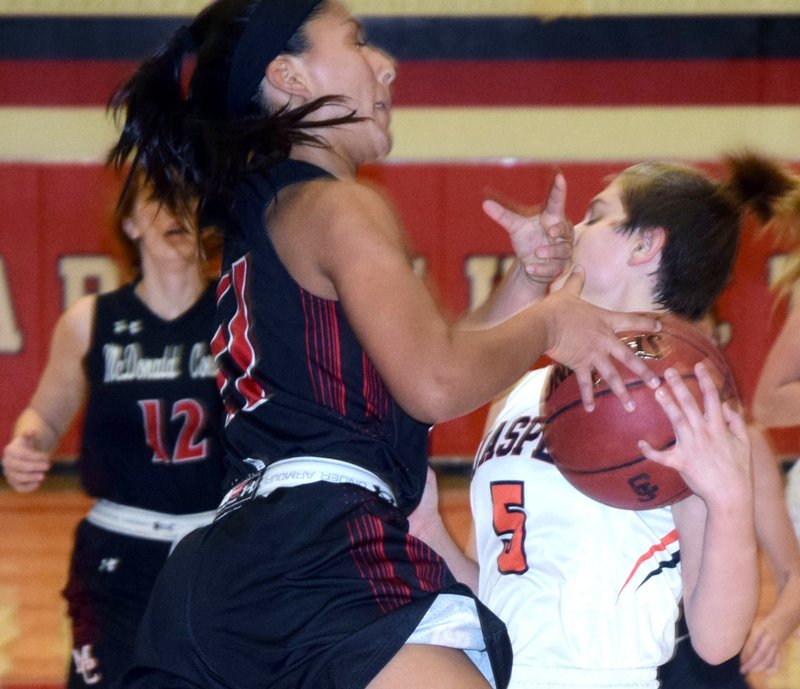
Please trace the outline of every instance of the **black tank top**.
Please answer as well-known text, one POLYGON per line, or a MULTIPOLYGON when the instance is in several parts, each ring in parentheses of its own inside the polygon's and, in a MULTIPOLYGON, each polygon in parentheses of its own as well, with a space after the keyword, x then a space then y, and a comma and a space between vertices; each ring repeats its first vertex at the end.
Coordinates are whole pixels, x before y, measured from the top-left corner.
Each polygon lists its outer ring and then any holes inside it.
POLYGON ((181 316, 168 322, 152 313, 134 292, 135 284, 130 284, 97 297, 91 344, 85 359, 88 382, 88 397, 79 465, 82 482, 89 495, 140 508, 181 515, 215 509, 221 498, 225 473, 221 437, 222 407, 215 381, 216 369, 209 348, 215 310, 215 286, 211 284, 198 301, 181 316))
POLYGON ((400 506, 408 510, 417 504, 425 481, 428 426, 411 418, 396 404, 350 328, 339 302, 317 297, 298 285, 285 268, 272 245, 265 226, 265 211, 280 188, 328 175, 318 167, 290 159, 274 167, 269 174, 251 175, 241 184, 235 197, 234 211, 239 227, 226 229, 222 276, 218 289, 217 328, 211 346, 220 369, 220 388, 226 408, 225 440, 233 463, 239 464, 240 476, 252 472, 248 457, 268 463, 293 456, 316 455, 352 462, 377 474, 393 487, 400 506))

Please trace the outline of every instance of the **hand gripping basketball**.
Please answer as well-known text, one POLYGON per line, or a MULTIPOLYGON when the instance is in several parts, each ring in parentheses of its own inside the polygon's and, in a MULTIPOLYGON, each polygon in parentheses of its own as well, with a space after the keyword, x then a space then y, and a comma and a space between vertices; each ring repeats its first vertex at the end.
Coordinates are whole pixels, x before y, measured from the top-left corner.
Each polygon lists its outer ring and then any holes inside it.
MULTIPOLYGON (((637 444, 641 439, 660 452, 675 444, 675 435, 671 421, 651 390, 630 372, 624 376, 625 385, 636 404, 635 412, 627 412, 620 405, 603 379, 598 377, 594 381, 595 410, 589 414, 584 409, 574 372, 563 366, 555 366, 551 372, 544 398, 544 441, 558 469, 578 490, 603 503, 623 509, 650 509, 674 503, 692 492, 676 469, 646 458, 637 444)), ((663 380, 667 369, 672 368, 679 374, 702 410, 703 393, 694 370, 696 363, 703 362, 718 389, 721 401, 737 398, 731 372, 722 354, 715 344, 691 324, 674 316, 664 316, 659 333, 622 332, 618 337, 663 380)))

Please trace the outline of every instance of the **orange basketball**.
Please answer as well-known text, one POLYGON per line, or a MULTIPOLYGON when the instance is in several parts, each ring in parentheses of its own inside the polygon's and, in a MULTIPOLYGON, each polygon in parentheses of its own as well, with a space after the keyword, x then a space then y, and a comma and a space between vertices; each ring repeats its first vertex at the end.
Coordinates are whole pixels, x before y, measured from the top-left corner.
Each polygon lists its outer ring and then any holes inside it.
MULTIPOLYGON (((642 438, 658 449, 666 449, 676 442, 671 423, 654 396, 654 391, 624 367, 620 371, 636 406, 635 412, 627 412, 602 378, 594 385, 595 409, 591 412, 585 412, 574 372, 565 366, 557 365, 552 368, 546 387, 544 406, 544 442, 557 467, 569 482, 586 495, 605 504, 622 509, 643 510, 669 505, 692 493, 677 471, 646 459, 640 453, 637 443, 642 438)), ((704 362, 719 389, 722 401, 736 397, 735 385, 729 368, 719 348, 696 327, 674 316, 661 317, 662 327, 659 333, 619 332, 619 339, 633 349, 662 380, 665 370, 671 367, 677 370, 702 408, 702 393, 694 372, 695 363, 704 362)))

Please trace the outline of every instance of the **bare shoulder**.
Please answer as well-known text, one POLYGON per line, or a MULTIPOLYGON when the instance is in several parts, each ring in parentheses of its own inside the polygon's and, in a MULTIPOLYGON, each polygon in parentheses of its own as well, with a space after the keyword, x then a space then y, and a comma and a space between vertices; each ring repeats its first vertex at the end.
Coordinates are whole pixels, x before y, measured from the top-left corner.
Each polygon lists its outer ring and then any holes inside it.
POLYGON ((53 339, 58 340, 60 347, 68 347, 70 352, 82 355, 88 350, 97 299, 95 295, 85 295, 77 300, 61 314, 54 330, 53 339))
POLYGON ((300 285, 323 297, 338 298, 343 279, 356 281, 356 266, 366 266, 385 273, 394 268, 405 270, 410 262, 404 235, 392 205, 381 191, 360 181, 322 179, 287 188, 268 211, 267 224, 272 241, 285 266, 300 285))
POLYGON ((301 186, 289 209, 293 213, 309 214, 321 221, 316 225, 330 231, 346 231, 350 229, 369 229, 394 234, 399 232, 395 208, 384 191, 373 185, 356 180, 320 179, 301 186))

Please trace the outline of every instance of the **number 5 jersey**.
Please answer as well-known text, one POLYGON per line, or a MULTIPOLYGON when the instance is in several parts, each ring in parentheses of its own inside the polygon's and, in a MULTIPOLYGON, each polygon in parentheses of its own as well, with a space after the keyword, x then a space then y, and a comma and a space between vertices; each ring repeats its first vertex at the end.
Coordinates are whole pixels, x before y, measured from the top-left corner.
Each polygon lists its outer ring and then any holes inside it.
POLYGON ((679 546, 670 507, 638 512, 612 508, 588 498, 571 486, 555 467, 542 442, 540 404, 547 368, 528 373, 512 392, 477 452, 471 486, 471 499, 480 572, 479 597, 507 624, 514 654, 511 687, 656 687, 655 668, 669 658, 674 647, 675 625, 682 588, 679 564, 679 546))

